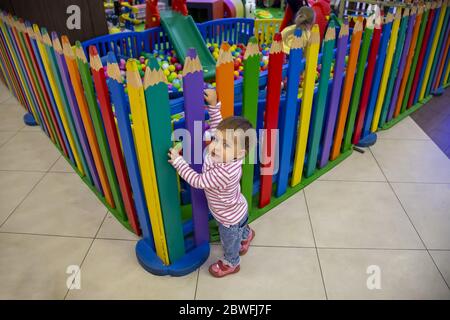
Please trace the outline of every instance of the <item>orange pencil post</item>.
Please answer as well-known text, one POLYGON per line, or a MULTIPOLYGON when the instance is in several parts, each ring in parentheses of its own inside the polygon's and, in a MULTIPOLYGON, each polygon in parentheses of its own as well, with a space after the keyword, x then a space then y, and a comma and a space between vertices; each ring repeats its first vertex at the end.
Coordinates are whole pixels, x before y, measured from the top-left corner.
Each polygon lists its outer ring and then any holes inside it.
POLYGON ((351 97, 353 85, 361 42, 363 27, 363 21, 362 17, 359 17, 354 27, 351 39, 350 51, 348 61, 344 86, 341 99, 340 110, 336 127, 334 142, 331 151, 330 159, 335 160, 340 153, 344 131, 351 97))
POLYGON ((234 65, 232 56, 230 50, 230 46, 227 42, 223 42, 221 46, 218 59, 216 65, 216 84, 218 100, 221 102, 221 109, 222 117, 226 118, 234 115, 234 65))

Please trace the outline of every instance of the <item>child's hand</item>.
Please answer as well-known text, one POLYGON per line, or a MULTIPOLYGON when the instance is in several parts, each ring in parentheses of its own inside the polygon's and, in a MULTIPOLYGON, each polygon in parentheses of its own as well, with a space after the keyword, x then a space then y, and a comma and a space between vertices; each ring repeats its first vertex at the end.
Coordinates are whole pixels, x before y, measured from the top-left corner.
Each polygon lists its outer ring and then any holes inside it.
POLYGON ((204 92, 204 98, 206 102, 209 106, 216 106, 217 104, 217 95, 215 90, 213 89, 205 89, 204 92))
POLYGON ((174 161, 179 157, 180 157, 179 152, 180 151, 175 148, 170 148, 168 154, 169 158, 168 162, 171 164, 173 164, 174 161))

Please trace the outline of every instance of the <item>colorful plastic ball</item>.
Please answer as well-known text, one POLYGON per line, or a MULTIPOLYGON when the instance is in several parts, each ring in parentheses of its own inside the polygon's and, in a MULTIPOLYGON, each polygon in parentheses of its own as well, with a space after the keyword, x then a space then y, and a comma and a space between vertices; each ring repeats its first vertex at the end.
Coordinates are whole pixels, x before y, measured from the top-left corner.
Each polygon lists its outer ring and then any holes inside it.
POLYGON ((163 70, 164 75, 167 77, 170 75, 170 71, 168 69, 164 69, 166 70, 163 70))
POLYGON ((170 82, 174 81, 177 77, 177 74, 173 72, 168 76, 169 83, 170 82))
POLYGON ((176 69, 174 65, 171 65, 168 67, 169 71, 174 72, 176 69))

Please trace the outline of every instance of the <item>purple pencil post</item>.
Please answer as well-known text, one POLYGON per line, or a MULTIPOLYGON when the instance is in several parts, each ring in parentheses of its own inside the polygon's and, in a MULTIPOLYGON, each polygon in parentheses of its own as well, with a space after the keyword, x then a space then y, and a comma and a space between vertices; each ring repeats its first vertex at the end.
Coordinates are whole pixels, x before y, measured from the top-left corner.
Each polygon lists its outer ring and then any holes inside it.
POLYGON ((400 87, 402 80, 406 62, 412 37, 416 15, 410 17, 408 25, 408 29, 405 44, 399 66, 399 69, 396 80, 395 85, 393 99, 392 97, 387 120, 388 122, 392 119, 395 109, 396 104, 398 97, 400 87))
POLYGON ((322 145, 323 145, 322 152, 319 163, 320 168, 324 167, 328 162, 333 138, 336 121, 336 119, 340 101, 341 90, 344 77, 344 71, 345 61, 348 39, 348 23, 345 21, 341 28, 337 43, 337 49, 336 54, 334 75, 329 106, 329 110, 325 122, 325 131, 323 136, 322 145))
MULTIPOLYGON (((202 173, 204 143, 203 136, 205 117, 204 111, 203 76, 203 72, 199 58, 194 48, 190 48, 187 53, 183 73, 183 84, 184 100, 185 122, 186 128, 189 132, 190 136, 190 146, 183 146, 189 148, 183 154, 187 161, 191 160, 191 166, 197 172, 202 173)), ((191 195, 192 213, 194 228, 194 239, 197 246, 209 241, 208 211, 207 201, 203 190, 190 187, 191 195)))
POLYGON ((56 61, 61 72, 61 76, 63 84, 74 122, 76 131, 77 131, 82 149, 85 156, 86 162, 94 184, 99 193, 103 195, 103 191, 96 168, 94 163, 92 154, 88 143, 83 121, 82 121, 78 106, 73 89, 68 70, 58 36, 54 31, 51 35, 52 37, 53 45, 55 52, 56 61))

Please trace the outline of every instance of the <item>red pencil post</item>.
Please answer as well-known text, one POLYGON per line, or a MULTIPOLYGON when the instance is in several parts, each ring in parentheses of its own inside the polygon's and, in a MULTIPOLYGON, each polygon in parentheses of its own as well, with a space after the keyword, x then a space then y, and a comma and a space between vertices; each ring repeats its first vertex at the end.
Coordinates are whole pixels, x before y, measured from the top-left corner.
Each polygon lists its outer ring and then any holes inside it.
POLYGON ((124 161, 114 118, 108 92, 104 70, 99 56, 98 55, 96 47, 90 45, 89 49, 91 69, 93 76, 94 83, 100 105, 100 108, 111 153, 118 180, 120 190, 122 194, 124 204, 126 213, 131 226, 136 234, 140 234, 135 206, 133 201, 130 183, 124 161))
POLYGON ((264 140, 262 157, 261 162, 260 192, 259 205, 261 208, 269 204, 272 192, 272 181, 275 159, 276 140, 275 139, 277 132, 280 98, 281 92, 282 70, 284 59, 284 54, 282 48, 282 38, 281 33, 276 33, 274 37, 269 56, 268 79, 265 114, 264 119, 264 140))

